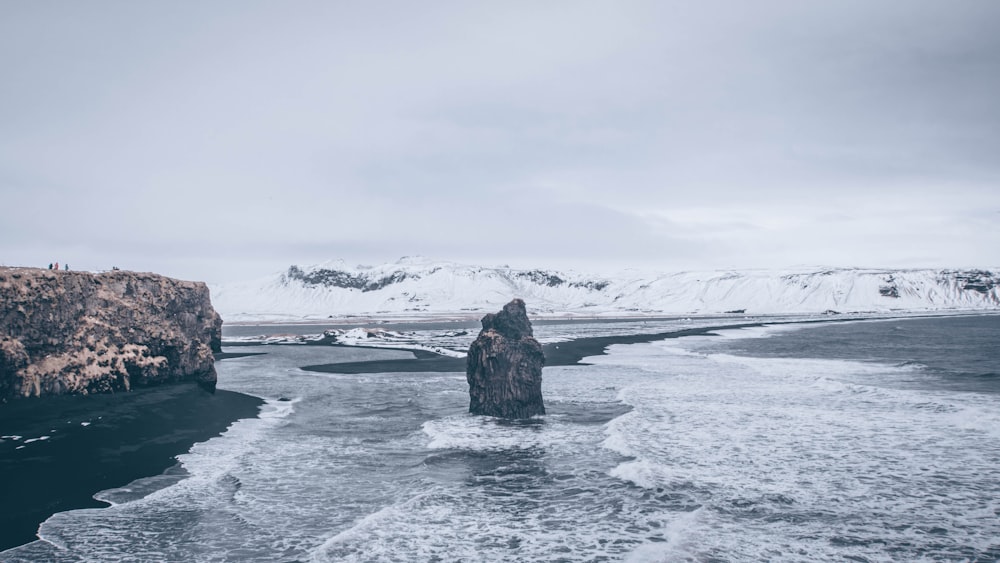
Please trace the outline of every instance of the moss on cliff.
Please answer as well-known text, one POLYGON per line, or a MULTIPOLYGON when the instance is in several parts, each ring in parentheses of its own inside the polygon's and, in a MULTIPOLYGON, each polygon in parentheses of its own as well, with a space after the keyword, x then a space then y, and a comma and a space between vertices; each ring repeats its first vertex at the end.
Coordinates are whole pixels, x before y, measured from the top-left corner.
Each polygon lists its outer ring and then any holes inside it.
POLYGON ((216 379, 213 351, 218 351, 222 321, 211 305, 208 288, 203 283, 178 280, 154 274, 120 271, 100 273, 54 271, 28 268, 0 268, 0 399, 61 394, 82 394, 126 391, 138 386, 174 381, 192 380, 214 389, 216 379))

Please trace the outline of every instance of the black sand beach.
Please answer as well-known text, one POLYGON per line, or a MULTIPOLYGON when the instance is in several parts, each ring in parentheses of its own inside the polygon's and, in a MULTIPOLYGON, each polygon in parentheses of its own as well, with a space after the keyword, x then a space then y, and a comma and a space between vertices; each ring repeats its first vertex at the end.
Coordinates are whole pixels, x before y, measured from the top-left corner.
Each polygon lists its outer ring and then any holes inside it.
POLYGON ((444 356, 428 351, 397 348, 377 347, 371 348, 382 350, 399 350, 413 353, 416 358, 349 362, 304 366, 300 369, 313 372, 352 374, 381 373, 446 372, 464 372, 466 368, 466 359, 444 356))
MULTIPOLYGON (((616 344, 629 344, 650 342, 671 338, 708 334, 715 330, 761 326, 763 323, 758 322, 672 331, 652 334, 618 335, 614 336, 581 338, 570 341, 543 345, 546 366, 586 365, 580 362, 585 357, 605 354, 607 347, 616 344)), ((448 357, 420 350, 405 350, 414 353, 415 359, 401 359, 368 361, 302 366, 302 370, 327 373, 355 374, 405 372, 465 372, 467 359, 448 357)))
POLYGON ((123 486, 138 478, 157 475, 176 464, 175 456, 189 451, 192 445, 222 433, 236 420, 256 416, 263 401, 255 397, 218 389, 213 395, 194 384, 172 384, 109 395, 67 396, 19 400, 0 405, 0 443, 0 551, 33 541, 39 524, 54 513, 73 509, 106 506, 91 496, 104 489, 123 486))
POLYGON ((213 354, 216 361, 225 359, 229 359, 245 357, 260 355, 264 355, 266 353, 258 352, 220 352, 213 354))

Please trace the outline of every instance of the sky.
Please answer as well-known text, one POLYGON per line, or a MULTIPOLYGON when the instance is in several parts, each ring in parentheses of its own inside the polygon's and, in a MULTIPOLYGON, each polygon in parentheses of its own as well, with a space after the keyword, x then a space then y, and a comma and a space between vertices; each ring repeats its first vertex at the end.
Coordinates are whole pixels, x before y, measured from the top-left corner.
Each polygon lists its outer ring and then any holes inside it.
POLYGON ((668 271, 819 266, 910 267, 999 267, 1000 258, 1000 2, 902 0, 638 2, 444 2, 64 1, 0 2, 0 264, 44 267, 55 260, 74 269, 133 269, 216 283, 261 277, 300 264, 340 259, 367 264, 390 262, 408 254, 461 262, 608 272, 627 267, 668 271))

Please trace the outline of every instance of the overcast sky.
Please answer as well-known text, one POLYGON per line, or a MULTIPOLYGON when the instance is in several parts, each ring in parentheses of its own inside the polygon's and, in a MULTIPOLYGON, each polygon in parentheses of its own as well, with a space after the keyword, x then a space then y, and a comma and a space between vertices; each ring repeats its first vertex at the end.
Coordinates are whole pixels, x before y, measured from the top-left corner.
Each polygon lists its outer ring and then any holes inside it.
POLYGON ((33 2, 0 2, 0 264, 44 266, 55 260, 76 269, 129 268, 212 282, 258 277, 287 267, 339 258, 370 265, 412 254, 462 262, 602 270, 631 266, 667 270, 796 266, 1000 266, 1000 4, 997 0, 604 2, 223 2, 33 2))

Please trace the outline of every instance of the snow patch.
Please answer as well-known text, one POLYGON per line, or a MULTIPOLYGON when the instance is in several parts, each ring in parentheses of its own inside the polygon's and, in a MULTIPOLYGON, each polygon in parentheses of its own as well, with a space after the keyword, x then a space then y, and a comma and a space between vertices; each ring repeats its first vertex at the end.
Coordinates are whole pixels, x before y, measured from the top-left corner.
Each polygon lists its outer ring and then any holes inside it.
POLYGON ((391 264, 351 267, 339 262, 299 267, 258 280, 211 287, 214 306, 228 322, 315 321, 342 321, 361 316, 368 318, 474 318, 496 310, 515 296, 525 299, 532 317, 607 317, 665 315, 725 315, 794 314, 887 313, 905 311, 976 310, 1000 310, 1000 272, 984 270, 904 270, 848 268, 783 271, 756 270, 664 273, 641 273, 629 270, 613 277, 547 270, 518 270, 503 266, 491 267, 432 261, 424 258, 407 258, 391 264))

